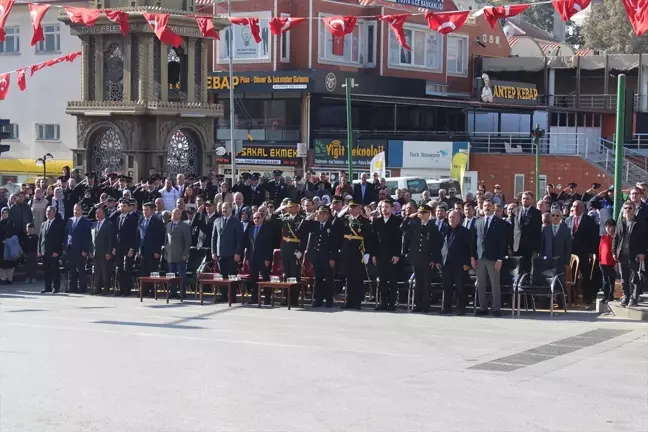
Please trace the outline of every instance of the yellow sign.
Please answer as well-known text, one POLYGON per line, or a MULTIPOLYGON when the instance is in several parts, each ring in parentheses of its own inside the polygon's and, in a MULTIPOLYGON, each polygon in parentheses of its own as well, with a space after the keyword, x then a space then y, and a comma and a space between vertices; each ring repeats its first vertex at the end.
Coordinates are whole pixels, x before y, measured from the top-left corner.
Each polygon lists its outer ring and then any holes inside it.
MULTIPOLYGON (((240 85, 262 86, 267 85, 271 88, 280 89, 282 85, 287 85, 289 90, 290 85, 308 85, 310 82, 310 77, 306 76, 276 76, 272 75, 266 76, 253 76, 235 75, 232 79, 234 88, 240 85)), ((209 76, 208 79, 208 90, 230 90, 230 82, 228 74, 209 76)))
POLYGON ((534 101, 537 100, 538 92, 536 88, 526 87, 522 87, 506 85, 497 85, 497 84, 493 86, 493 97, 501 99, 528 100, 534 101))
POLYGON ((298 153, 296 148, 284 148, 262 147, 244 147, 242 152, 240 153, 240 157, 257 158, 282 158, 280 159, 289 158, 296 158, 298 153))
MULTIPOLYGON (((378 154, 385 151, 384 146, 371 144, 370 146, 354 146, 352 150, 352 157, 372 158, 378 154)), ((327 155, 335 159, 344 158, 347 150, 346 145, 343 145, 340 140, 332 140, 326 147, 327 155)))
POLYGON ((454 155, 452 159, 451 178, 452 178, 460 182, 461 191, 463 192, 464 175, 467 168, 469 158, 468 154, 460 151, 454 155))

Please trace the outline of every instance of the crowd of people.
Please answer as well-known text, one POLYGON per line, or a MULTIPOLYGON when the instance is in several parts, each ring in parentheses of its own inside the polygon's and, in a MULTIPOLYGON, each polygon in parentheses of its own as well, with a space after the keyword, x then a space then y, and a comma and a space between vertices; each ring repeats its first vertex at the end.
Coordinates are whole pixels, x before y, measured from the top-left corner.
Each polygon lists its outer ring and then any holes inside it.
MULTIPOLYGON (((580 195, 572 182, 563 190, 548 184, 545 195, 537 201, 529 190, 507 201, 498 184, 489 192, 483 183, 475 194, 467 193, 462 201, 454 189, 439 190, 437 198, 424 191, 417 203, 408 190, 389 191, 384 179, 363 175, 358 183, 351 184, 344 172, 331 184, 326 175, 284 178, 281 171, 273 171, 274 178, 264 179, 258 173, 246 174, 231 188, 222 176, 165 176, 151 168, 148 176, 135 185, 132 178, 117 173, 85 174, 67 169, 51 186, 44 177, 8 197, 0 189, 0 241, 19 237, 25 258, 18 261, 5 253, 0 263, 0 281, 11 283, 14 266, 24 260, 29 282, 34 280, 38 260, 42 260, 45 283, 42 293, 60 291, 62 264, 69 273, 69 292, 86 292, 88 284, 86 266, 92 260, 93 294, 102 294, 112 287, 114 271, 121 295, 128 296, 134 288, 134 275, 147 276, 164 266, 183 279, 180 295, 186 288, 187 265, 191 251, 199 250, 224 278, 247 271, 253 304, 257 301, 257 280, 269 280, 278 248, 285 278, 301 279, 307 266, 313 268, 315 307, 332 307, 335 293, 346 287, 344 308, 359 309, 365 297, 364 280, 377 281, 376 309, 394 311, 398 300, 398 284, 413 279, 415 286, 415 312, 430 311, 430 279, 438 276, 444 286, 441 313, 465 313, 467 296, 464 291, 468 271, 474 271, 480 300, 476 314, 501 316, 500 271, 505 256, 521 256, 521 272, 529 272, 534 255, 556 258, 558 274, 568 271, 572 255, 578 256, 583 303, 592 310, 599 289, 604 290, 604 301, 613 300, 617 269, 623 282, 622 305, 636 305, 643 284, 648 228, 647 183, 632 188, 619 216, 612 215, 613 189, 602 190, 597 183, 580 195), (489 313, 486 287, 491 288, 489 313)), ((297 304, 299 292, 294 291, 291 303, 297 304)))

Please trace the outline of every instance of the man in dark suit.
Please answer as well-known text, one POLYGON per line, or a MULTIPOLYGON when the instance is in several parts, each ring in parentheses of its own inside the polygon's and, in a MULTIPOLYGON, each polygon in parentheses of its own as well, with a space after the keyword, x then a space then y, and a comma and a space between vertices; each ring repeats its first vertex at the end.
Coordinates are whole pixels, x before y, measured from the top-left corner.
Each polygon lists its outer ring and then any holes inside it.
POLYGON ((402 224, 405 231, 403 234, 403 254, 414 268, 415 282, 415 307, 413 311, 427 313, 430 308, 430 273, 432 268, 440 269, 441 257, 441 235, 431 219, 431 207, 425 204, 419 207, 418 213, 410 216, 412 220, 409 224, 402 224))
POLYGON ((487 280, 490 281, 492 296, 492 305, 491 310, 494 316, 501 316, 501 305, 500 272, 504 258, 507 254, 506 231, 507 223, 494 216, 494 204, 492 200, 485 199, 482 206, 484 217, 476 220, 474 224, 474 239, 472 266, 476 271, 477 275, 478 291, 480 309, 474 313, 478 316, 488 314, 487 291, 487 280))
POLYGON ((262 205, 265 198, 265 193, 259 183, 259 179, 260 177, 259 173, 253 173, 250 178, 250 183, 248 187, 249 191, 249 198, 245 201, 246 205, 253 206, 258 206, 262 205))
POLYGON ((570 264, 572 249, 572 236, 570 231, 566 224, 562 221, 562 216, 560 208, 556 207, 551 210, 551 225, 543 228, 542 233, 540 255, 553 258, 558 258, 557 263, 557 272, 561 273, 565 272, 565 268, 570 264))
MULTIPOLYGON (((246 258, 248 262, 250 277, 248 285, 252 294, 249 304, 257 304, 258 300, 258 286, 259 274, 262 281, 268 281, 270 278, 270 265, 272 260, 273 250, 273 232, 271 227, 265 223, 262 213, 258 212, 253 215, 253 224, 249 224, 244 239, 244 243, 246 251, 246 258)), ((270 290, 266 289, 266 303, 270 304, 270 290)))
POLYGON ((475 204, 474 202, 467 202, 463 204, 463 210, 465 216, 461 224, 470 231, 472 235, 475 235, 475 223, 478 219, 476 215, 475 204))
POLYGON ((314 273, 314 307, 322 307, 326 300, 326 308, 333 308, 335 266, 339 259, 339 252, 341 240, 339 231, 329 219, 330 211, 327 206, 319 206, 317 213, 317 220, 305 220, 302 224, 299 235, 302 239, 300 251, 306 252, 306 256, 312 265, 314 273))
POLYGON ((513 244, 513 250, 516 256, 522 256, 521 270, 526 273, 531 271, 531 261, 534 254, 538 254, 540 250, 542 221, 540 212, 537 208, 533 207, 533 195, 531 191, 527 191, 522 194, 522 206, 518 207, 514 221, 513 244))
MULTIPOLYGON (((225 280, 231 275, 237 274, 237 268, 242 259, 244 246, 244 234, 241 222, 236 218, 232 216, 232 208, 230 203, 225 202, 222 206, 222 216, 215 221, 212 234, 211 245, 212 258, 218 262, 220 272, 225 280)), ((227 298, 227 294, 225 289, 222 295, 224 302, 227 298)))
POLYGON ((278 170, 273 171, 274 176, 274 180, 267 182, 262 188, 263 193, 268 192, 269 197, 268 199, 273 202, 276 209, 280 206, 283 199, 287 197, 287 186, 282 177, 282 171, 278 170))
POLYGON ((619 264, 621 272, 621 276, 624 295, 621 301, 621 306, 637 306, 638 302, 640 281, 639 274, 644 263, 647 250, 646 240, 647 228, 644 220, 638 219, 635 215, 637 206, 631 202, 626 202, 623 206, 623 216, 618 225, 613 241, 614 258, 619 264))
POLYGON ((461 220, 459 212, 452 210, 449 215, 449 227, 444 239, 442 250, 442 261, 443 305, 441 310, 441 314, 447 314, 452 312, 452 305, 453 295, 455 295, 458 309, 458 315, 465 315, 465 305, 466 301, 464 293, 464 287, 466 274, 470 268, 471 260, 471 236, 468 230, 461 225, 461 220))
POLYGON ((49 292, 58 293, 60 289, 60 274, 58 261, 63 249, 65 228, 65 224, 62 219, 58 215, 55 207, 49 206, 46 210, 47 219, 42 225, 39 235, 37 253, 43 260, 43 264, 45 287, 40 293, 45 293, 49 292))
POLYGON ((117 268, 121 293, 123 296, 127 296, 133 288, 133 272, 135 255, 138 248, 138 219, 132 208, 137 202, 123 199, 120 204, 120 214, 118 220, 115 251, 115 265, 117 268))
POLYGON ((163 246, 164 246, 166 229, 164 223, 159 219, 154 217, 155 207, 154 202, 146 202, 143 207, 144 216, 140 222, 138 227, 139 239, 138 255, 140 260, 140 276, 149 276, 151 272, 155 272, 158 270, 163 246))
POLYGON ((102 294, 103 290, 107 291, 111 284, 112 261, 115 243, 115 235, 114 226, 106 219, 105 215, 106 211, 103 207, 98 207, 95 213, 97 220, 92 230, 92 240, 90 253, 94 263, 94 290, 93 294, 102 294))
POLYGON ((449 228, 448 222, 446 218, 447 209, 447 205, 444 203, 440 203, 436 208, 435 212, 436 218, 432 221, 437 229, 438 233, 440 234, 441 238, 445 238, 449 228))
POLYGON ((168 265, 168 271, 175 274, 181 278, 180 289, 180 298, 183 299, 186 291, 187 269, 187 262, 189 258, 191 243, 191 230, 189 225, 181 220, 182 210, 176 207, 172 212, 171 221, 165 226, 161 226, 164 230, 164 251, 168 265))
POLYGON ((572 203, 572 215, 564 220, 572 235, 572 253, 579 257, 579 272, 582 278, 582 285, 583 301, 589 310, 593 310, 598 287, 593 286, 591 278, 592 270, 590 259, 598 252, 598 245, 600 240, 598 228, 593 218, 585 213, 585 204, 581 201, 577 200, 572 203))
POLYGON ((85 293, 87 285, 87 279, 85 269, 88 255, 91 248, 91 229, 92 225, 88 219, 83 216, 83 210, 81 204, 75 204, 73 210, 74 216, 67 221, 65 239, 66 237, 66 258, 70 275, 69 292, 73 292, 85 293))
POLYGON ((362 205, 365 206, 369 204, 375 200, 375 186, 367 181, 367 174, 363 173, 361 176, 361 181, 359 184, 355 184, 353 190, 353 201, 362 205))
POLYGON ((197 245, 198 248, 211 248, 211 242, 214 223, 218 217, 212 202, 207 200, 204 205, 204 210, 197 215, 196 218, 200 218, 197 223, 199 231, 197 245))
POLYGON ((402 239, 402 234, 400 228, 401 222, 399 218, 392 215, 392 202, 389 200, 385 200, 380 203, 380 209, 381 215, 373 220, 372 224, 373 242, 374 246, 373 250, 375 254, 372 258, 372 262, 377 267, 379 281, 378 288, 381 295, 381 304, 376 306, 376 310, 384 310, 395 311, 395 304, 397 293, 397 287, 399 272, 399 268, 398 264, 400 259, 402 239))

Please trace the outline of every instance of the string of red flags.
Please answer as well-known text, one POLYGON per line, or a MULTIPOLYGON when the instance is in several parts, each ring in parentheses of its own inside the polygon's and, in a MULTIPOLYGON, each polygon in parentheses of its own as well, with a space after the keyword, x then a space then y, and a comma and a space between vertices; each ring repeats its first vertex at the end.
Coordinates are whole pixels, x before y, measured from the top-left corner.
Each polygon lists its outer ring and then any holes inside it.
POLYGON ((73 62, 77 57, 81 56, 81 51, 76 52, 72 52, 65 55, 48 60, 44 62, 23 67, 16 70, 0 73, 0 101, 5 100, 8 93, 11 80, 11 75, 15 73, 18 86, 21 91, 26 91, 27 83, 26 74, 28 69, 31 77, 36 72, 47 67, 50 67, 63 62, 73 62))
MULTIPOLYGON (((589 6, 592 0, 542 0, 534 3, 486 6, 476 11, 464 10, 442 12, 412 13, 393 15, 367 16, 299 17, 274 17, 270 19, 269 27, 272 34, 278 35, 289 31, 306 20, 322 20, 329 31, 336 39, 352 33, 359 19, 374 19, 387 23, 403 48, 410 49, 405 38, 403 27, 409 17, 424 15, 430 29, 446 34, 459 30, 471 15, 475 17, 482 15, 494 29, 499 20, 513 17, 534 6, 551 3, 564 21, 568 21, 576 14, 589 6)), ((109 20, 119 25, 122 34, 126 36, 129 31, 129 17, 127 12, 120 10, 95 9, 54 5, 43 3, 28 3, 33 32, 31 42, 32 46, 44 40, 42 21, 45 14, 52 8, 63 8, 72 23, 94 26, 102 13, 109 20)), ((636 35, 640 36, 648 30, 648 0, 621 0, 636 35)), ((181 36, 172 31, 168 24, 169 14, 153 13, 143 13, 158 38, 162 42, 176 47, 184 41, 181 36)), ((213 19, 224 17, 205 14, 187 15, 194 18, 202 36, 219 40, 219 35, 214 26, 213 19)), ((226 18, 234 25, 247 26, 256 43, 261 43, 262 39, 259 22, 265 17, 246 16, 226 18)), ((0 42, 4 41, 6 36, 4 27, 16 0, 0 0, 0 42)))

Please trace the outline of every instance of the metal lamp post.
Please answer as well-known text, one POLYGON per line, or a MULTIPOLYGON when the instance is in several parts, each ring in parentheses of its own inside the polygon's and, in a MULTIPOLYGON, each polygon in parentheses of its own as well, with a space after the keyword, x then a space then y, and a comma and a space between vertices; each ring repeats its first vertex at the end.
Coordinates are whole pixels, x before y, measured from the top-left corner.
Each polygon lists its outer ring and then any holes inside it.
POLYGON ((43 170, 43 177, 47 177, 46 170, 46 164, 48 159, 52 159, 55 157, 50 153, 46 153, 43 157, 36 159, 35 162, 37 166, 41 166, 42 164, 43 170))
POLYGON ((353 144, 352 121, 351 93, 351 89, 358 86, 355 82, 353 78, 345 78, 345 83, 341 86, 346 88, 346 103, 347 125, 347 147, 348 173, 348 178, 351 183, 353 181, 352 172, 352 156, 353 144))

